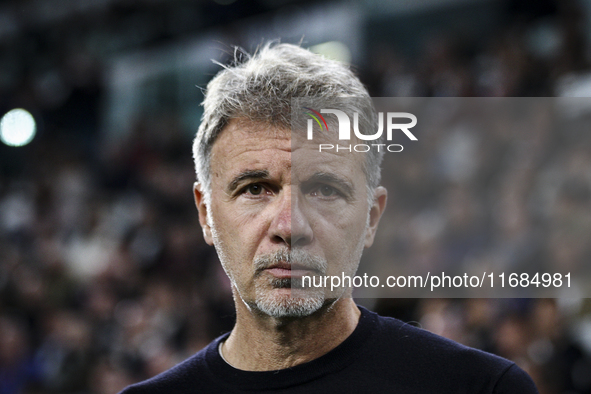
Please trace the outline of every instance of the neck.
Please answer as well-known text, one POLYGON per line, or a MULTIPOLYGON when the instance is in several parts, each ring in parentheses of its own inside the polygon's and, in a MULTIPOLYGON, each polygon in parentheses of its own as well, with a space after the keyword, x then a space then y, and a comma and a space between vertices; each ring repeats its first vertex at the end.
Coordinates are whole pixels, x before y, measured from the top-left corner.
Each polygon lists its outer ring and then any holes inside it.
POLYGON ((327 353, 345 340, 355 329, 359 320, 360 312, 351 298, 343 298, 338 300, 330 305, 326 305, 316 312, 309 316, 301 318, 278 319, 253 311, 245 305, 239 297, 235 297, 236 302, 237 320, 234 329, 222 346, 223 356, 228 363, 238 369, 249 371, 264 371, 284 369, 313 360, 327 353))

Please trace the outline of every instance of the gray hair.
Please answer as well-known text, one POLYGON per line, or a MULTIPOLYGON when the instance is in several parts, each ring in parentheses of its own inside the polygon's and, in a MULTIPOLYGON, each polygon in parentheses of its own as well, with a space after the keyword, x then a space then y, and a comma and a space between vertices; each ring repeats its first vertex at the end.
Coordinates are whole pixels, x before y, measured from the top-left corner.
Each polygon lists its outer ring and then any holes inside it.
MULTIPOLYGON (((211 188, 210 157, 212 147, 217 137, 231 119, 243 118, 256 122, 263 122, 279 128, 291 129, 292 99, 299 98, 310 98, 316 100, 333 100, 341 98, 354 98, 365 103, 363 107, 372 109, 360 112, 359 126, 362 131, 375 128, 377 116, 368 93, 364 86, 348 67, 340 62, 331 60, 295 45, 271 42, 262 47, 252 56, 236 49, 234 65, 226 66, 212 79, 207 86, 203 103, 204 111, 193 145, 193 154, 197 178, 201 184, 206 203, 210 201, 211 188)), ((373 189, 380 184, 380 168, 383 152, 371 150, 367 155, 364 165, 369 193, 373 200, 373 189)))

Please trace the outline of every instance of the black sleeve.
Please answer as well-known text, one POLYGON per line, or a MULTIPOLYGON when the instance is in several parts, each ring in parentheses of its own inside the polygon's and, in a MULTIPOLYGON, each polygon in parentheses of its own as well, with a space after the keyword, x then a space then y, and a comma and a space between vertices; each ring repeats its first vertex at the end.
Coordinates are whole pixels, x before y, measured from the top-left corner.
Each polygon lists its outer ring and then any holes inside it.
POLYGON ((503 374, 498 381, 493 391, 494 394, 538 394, 538 391, 534 383, 529 375, 515 364, 512 364, 503 374))

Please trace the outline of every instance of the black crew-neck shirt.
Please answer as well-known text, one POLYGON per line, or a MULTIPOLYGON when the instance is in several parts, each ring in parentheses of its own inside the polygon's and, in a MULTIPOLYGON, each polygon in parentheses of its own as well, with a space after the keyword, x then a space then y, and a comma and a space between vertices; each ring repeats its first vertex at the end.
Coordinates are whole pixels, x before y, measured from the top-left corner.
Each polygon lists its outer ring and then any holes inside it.
POLYGON ((346 340, 326 354, 312 361, 282 370, 257 372, 239 370, 226 363, 219 353, 219 346, 229 334, 222 335, 192 357, 156 377, 129 387, 120 394, 241 393, 275 392, 286 393, 399 393, 404 394, 433 393, 515 393, 524 394, 537 393, 535 386, 528 375, 514 363, 500 357, 464 346, 393 318, 383 317, 360 306, 361 314, 357 328, 346 340))

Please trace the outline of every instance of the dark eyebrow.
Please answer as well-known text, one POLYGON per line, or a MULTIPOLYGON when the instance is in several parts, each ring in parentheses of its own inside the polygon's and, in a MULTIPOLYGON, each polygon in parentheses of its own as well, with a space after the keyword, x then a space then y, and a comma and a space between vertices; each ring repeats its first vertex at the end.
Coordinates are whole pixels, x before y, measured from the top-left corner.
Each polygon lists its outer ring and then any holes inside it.
POLYGON ((321 172, 317 172, 312 175, 305 183, 327 183, 331 184, 336 185, 340 188, 342 192, 349 196, 353 196, 354 189, 353 185, 348 180, 344 179, 337 175, 332 173, 321 172))
POLYGON ((268 179, 270 176, 268 170, 245 170, 240 173, 235 177, 232 180, 228 186, 228 192, 232 192, 237 189, 241 182, 245 180, 254 179, 262 180, 260 179, 268 179))

